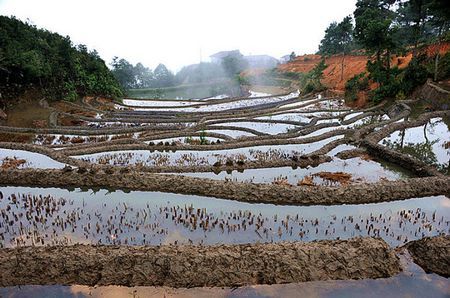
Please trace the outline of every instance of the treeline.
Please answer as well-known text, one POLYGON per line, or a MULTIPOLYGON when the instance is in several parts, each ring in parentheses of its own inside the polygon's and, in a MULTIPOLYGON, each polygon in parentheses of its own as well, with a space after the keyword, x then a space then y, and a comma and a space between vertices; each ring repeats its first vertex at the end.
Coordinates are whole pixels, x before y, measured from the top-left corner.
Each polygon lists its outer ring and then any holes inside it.
POLYGON ((367 89, 370 81, 376 83, 378 87, 371 92, 371 97, 375 102, 385 98, 402 98, 411 92, 417 86, 425 82, 429 77, 435 80, 446 78, 450 76, 450 57, 448 52, 443 58, 439 52, 441 43, 449 40, 450 11, 447 0, 358 0, 353 15, 346 17, 340 22, 334 22, 329 25, 319 46, 319 54, 326 55, 343 54, 341 70, 343 71, 345 55, 354 50, 363 50, 364 53, 372 56, 367 65, 367 72, 357 75, 347 83, 347 91, 352 96, 359 90, 367 89), (405 69, 400 69, 391 63, 394 55, 403 55, 408 52, 412 52, 412 60, 405 69), (433 53, 428 53, 421 49, 425 49, 431 44, 437 44, 437 50, 433 53))
POLYGON ((174 75, 164 64, 160 64, 153 70, 145 66, 141 62, 134 65, 124 59, 114 58, 111 64, 112 68, 112 72, 121 85, 124 90, 134 89, 155 88, 164 88, 188 84, 196 84, 219 81, 222 79, 234 79, 239 80, 238 76, 240 72, 248 67, 247 61, 243 58, 242 54, 231 54, 223 58, 221 63, 210 63, 204 62, 183 67, 179 72, 174 75))
POLYGON ((0 99, 13 98, 25 90, 32 88, 39 89, 48 99, 58 99, 75 100, 78 96, 91 95, 98 95, 110 97, 122 96, 121 88, 116 79, 95 50, 89 51, 85 45, 74 46, 69 37, 65 37, 23 22, 13 17, 0 16, 0 99))
POLYGON ((112 72, 124 90, 143 88, 157 88, 175 86, 175 77, 172 72, 170 72, 164 64, 159 64, 154 71, 140 63, 134 65, 124 59, 119 59, 118 57, 114 57, 111 64, 112 68, 112 72))

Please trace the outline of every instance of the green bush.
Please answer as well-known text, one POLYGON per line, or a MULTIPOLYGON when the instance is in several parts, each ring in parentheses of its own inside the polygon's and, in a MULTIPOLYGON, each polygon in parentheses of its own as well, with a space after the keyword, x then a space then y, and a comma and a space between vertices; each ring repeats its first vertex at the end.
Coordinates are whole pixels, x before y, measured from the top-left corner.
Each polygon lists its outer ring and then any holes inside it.
POLYGON ((346 82, 345 87, 345 98, 349 100, 353 101, 357 99, 357 93, 360 91, 367 90, 368 88, 368 84, 369 80, 367 74, 363 72, 357 75, 356 75, 346 82))
POLYGON ((322 59, 311 71, 306 74, 302 75, 300 82, 300 83, 302 87, 302 93, 306 94, 312 92, 319 92, 325 90, 325 88, 322 84, 320 80, 322 79, 323 75, 323 70, 325 70, 327 66, 324 59, 322 59))

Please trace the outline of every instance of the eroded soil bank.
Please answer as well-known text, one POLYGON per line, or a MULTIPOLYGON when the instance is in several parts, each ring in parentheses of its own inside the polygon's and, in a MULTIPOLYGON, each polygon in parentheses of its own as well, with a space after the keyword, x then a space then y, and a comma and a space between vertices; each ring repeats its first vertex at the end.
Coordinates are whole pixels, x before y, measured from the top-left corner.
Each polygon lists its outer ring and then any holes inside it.
POLYGON ((274 284, 311 281, 352 279, 381 278, 389 277, 401 271, 399 261, 395 254, 383 240, 372 238, 356 238, 348 240, 324 241, 308 243, 295 242, 291 243, 206 246, 152 246, 142 247, 81 245, 52 247, 29 247, 0 250, 0 287, 30 284, 40 285, 53 284, 148 286, 192 287, 215 286, 237 286, 255 284, 274 284))
POLYGON ((265 203, 291 205, 325 205, 374 203, 429 196, 450 195, 450 177, 436 177, 414 178, 395 181, 384 181, 376 183, 363 183, 338 187, 318 186, 290 186, 271 184, 262 184, 239 182, 223 181, 174 175, 166 175, 138 172, 129 172, 111 169, 108 171, 81 168, 72 170, 65 169, 59 170, 41 170, 35 169, 11 170, 0 170, 0 185, 10 185, 52 187, 80 187, 155 191, 205 196, 255 203, 265 203))
POLYGON ((444 235, 436 237, 429 238, 429 237, 421 239, 422 240, 413 241, 405 245, 408 250, 413 258, 414 262, 421 266, 424 270, 428 273, 432 272, 446 277, 450 277, 450 235, 444 235))

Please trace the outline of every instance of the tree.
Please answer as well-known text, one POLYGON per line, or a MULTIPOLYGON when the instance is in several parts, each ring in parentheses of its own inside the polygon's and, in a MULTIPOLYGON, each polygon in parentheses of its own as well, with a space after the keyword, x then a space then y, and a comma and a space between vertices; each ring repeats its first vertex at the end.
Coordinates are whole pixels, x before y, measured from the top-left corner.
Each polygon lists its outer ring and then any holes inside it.
POLYGON ((289 62, 291 62, 295 60, 296 56, 295 52, 293 50, 289 56, 289 62))
POLYGON ((437 36, 438 45, 435 56, 434 73, 434 81, 437 81, 438 77, 438 71, 440 54, 440 50, 444 34, 444 33, 448 32, 450 24, 450 9, 448 9, 448 1, 444 0, 431 0, 430 7, 429 5, 430 13, 431 17, 430 22, 435 32, 435 36, 437 36))
POLYGON ((397 12, 397 20, 400 26, 399 31, 400 33, 398 37, 403 45, 413 45, 413 56, 415 56, 417 52, 417 48, 419 43, 426 40, 426 36, 425 32, 427 23, 430 17, 430 1, 422 0, 408 0, 400 3, 397 12))
POLYGON ((85 45, 74 46, 69 37, 65 37, 23 22, 14 18, 0 16, 0 92, 4 98, 16 98, 18 94, 29 88, 35 88, 49 99, 66 99, 73 100, 80 96, 89 95, 118 96, 122 94, 118 83, 103 61, 95 50, 89 51, 85 45))
POLYGON ((236 54, 231 54, 227 56, 222 59, 222 66, 225 72, 228 76, 229 77, 233 78, 241 72, 248 67, 248 62, 244 59, 242 54, 238 53, 236 54))
POLYGON ((113 59, 111 65, 113 69, 112 70, 113 75, 114 75, 120 84, 123 88, 124 89, 130 89, 134 87, 135 85, 135 79, 134 74, 135 74, 133 65, 126 60, 124 59, 120 59, 117 57, 113 57, 113 59))
POLYGON ((376 55, 376 63, 368 62, 368 68, 371 73, 372 78, 381 85, 389 82, 391 77, 390 72, 390 65, 391 53, 397 46, 394 36, 396 31, 396 27, 392 26, 395 13, 390 10, 391 5, 395 3, 395 0, 358 0, 356 4, 356 9, 354 12, 355 23, 354 36, 356 39, 368 52, 376 55))
POLYGON ((146 67, 141 63, 137 63, 134 67, 133 71, 134 77, 134 88, 148 88, 152 86, 155 80, 154 74, 153 74, 152 70, 146 67))
POLYGON ((176 81, 181 84, 188 84, 209 82, 226 77, 225 72, 221 66, 215 63, 211 63, 201 62, 203 63, 195 64, 183 67, 176 75, 176 81))
POLYGON ((344 64, 345 55, 351 50, 354 44, 353 35, 353 25, 351 16, 347 16, 339 23, 334 22, 329 25, 325 32, 325 35, 321 42, 319 46, 319 53, 323 55, 334 55, 340 53, 342 54, 341 67, 341 81, 343 80, 344 64))
POLYGON ((154 82, 155 87, 166 87, 173 86, 175 82, 174 76, 172 72, 170 72, 164 64, 160 64, 155 68, 154 72, 155 84, 154 82))

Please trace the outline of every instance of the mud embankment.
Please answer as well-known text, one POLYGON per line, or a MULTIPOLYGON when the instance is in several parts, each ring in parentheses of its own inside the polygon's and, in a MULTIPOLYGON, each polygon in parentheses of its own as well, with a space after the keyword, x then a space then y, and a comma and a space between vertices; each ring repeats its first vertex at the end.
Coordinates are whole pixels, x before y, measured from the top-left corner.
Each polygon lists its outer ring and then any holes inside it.
POLYGON ((405 245, 408 250, 413 258, 414 262, 420 266, 428 273, 435 273, 441 275, 445 277, 450 277, 450 235, 434 237, 430 238, 429 237, 421 239, 422 240, 413 241, 405 245))
POLYGON ((270 184, 263 184, 223 181, 174 175, 166 175, 138 172, 127 172, 123 170, 111 168, 98 170, 94 169, 80 168, 72 171, 64 170, 37 170, 33 169, 15 170, 0 170, 0 185, 10 185, 52 187, 79 187, 155 191, 205 196, 255 203, 264 203, 290 205, 322 205, 374 203, 437 195, 450 195, 450 177, 437 177, 415 178, 393 181, 384 181, 376 183, 364 183, 338 187, 316 186, 289 186, 270 184))
POLYGON ((49 247, 29 247, 0 250, 0 286, 64 284, 95 285, 151 286, 168 286, 172 287, 235 286, 258 284, 274 284, 313 281, 373 278, 383 278, 392 276, 401 271, 399 262, 394 253, 383 240, 371 238, 356 238, 345 241, 323 241, 308 243, 251 244, 210 246, 154 246, 142 247, 81 245, 49 247))

